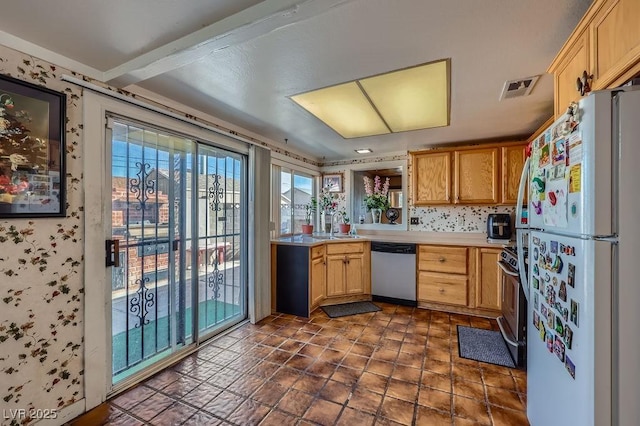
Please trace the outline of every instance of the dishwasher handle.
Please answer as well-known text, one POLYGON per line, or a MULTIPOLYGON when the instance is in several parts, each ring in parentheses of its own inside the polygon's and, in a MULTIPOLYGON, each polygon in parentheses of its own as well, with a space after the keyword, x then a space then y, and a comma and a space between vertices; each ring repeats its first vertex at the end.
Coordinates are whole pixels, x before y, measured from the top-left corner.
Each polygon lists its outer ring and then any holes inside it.
POLYGON ((395 243, 387 242, 371 241, 371 251, 374 252, 392 253, 401 254, 416 254, 416 244, 412 243, 395 243))

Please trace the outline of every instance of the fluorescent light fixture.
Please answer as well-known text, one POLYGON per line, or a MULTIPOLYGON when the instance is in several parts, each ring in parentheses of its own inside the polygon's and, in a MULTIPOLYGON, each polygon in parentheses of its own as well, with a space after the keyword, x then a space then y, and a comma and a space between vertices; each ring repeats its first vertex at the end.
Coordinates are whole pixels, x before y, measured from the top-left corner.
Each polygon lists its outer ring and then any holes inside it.
POLYGON ((445 126, 449 125, 450 99, 450 59, 438 61, 390 72, 295 95, 290 98, 345 138, 368 136, 445 126))
POLYGON ((293 96, 290 98, 345 138, 353 138, 377 134, 391 133, 390 131, 378 115, 355 81, 293 96))
POLYGON ((356 149, 355 152, 357 152, 359 154, 365 154, 374 152, 372 150, 368 148, 363 148, 365 149, 356 149))

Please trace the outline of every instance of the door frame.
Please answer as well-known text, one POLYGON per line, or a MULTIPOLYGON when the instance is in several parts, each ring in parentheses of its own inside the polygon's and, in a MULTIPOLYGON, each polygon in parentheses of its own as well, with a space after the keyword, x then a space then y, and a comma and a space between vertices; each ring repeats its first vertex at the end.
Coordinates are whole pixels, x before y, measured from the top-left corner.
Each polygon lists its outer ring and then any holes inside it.
MULTIPOLYGON (((113 395, 158 370, 151 370, 144 374, 133 376, 132 381, 124 380, 116 389, 112 388, 110 323, 111 317, 109 298, 111 291, 111 270, 105 266, 105 212, 110 211, 111 199, 111 188, 106 185, 106 165, 110 163, 108 156, 110 152, 106 142, 111 130, 107 128, 107 114, 111 113, 189 136, 199 141, 212 144, 237 153, 250 156, 246 164, 250 167, 253 149, 249 149, 249 144, 179 120, 148 109, 85 89, 83 96, 84 131, 83 142, 84 200, 84 225, 85 229, 84 256, 85 267, 84 288, 84 351, 85 411, 95 407, 113 395)), ((168 366, 181 356, 198 348, 195 342, 158 364, 158 369, 168 366)), ((256 313, 255 305, 261 301, 253 297, 253 282, 249 281, 247 292, 249 296, 247 311, 250 320, 255 321, 251 314, 256 313)), ((250 232, 248 236, 248 259, 253 258, 250 232)), ((250 278, 256 265, 248 261, 247 266, 250 278)), ((252 175, 249 167, 248 174, 250 180, 252 175)))

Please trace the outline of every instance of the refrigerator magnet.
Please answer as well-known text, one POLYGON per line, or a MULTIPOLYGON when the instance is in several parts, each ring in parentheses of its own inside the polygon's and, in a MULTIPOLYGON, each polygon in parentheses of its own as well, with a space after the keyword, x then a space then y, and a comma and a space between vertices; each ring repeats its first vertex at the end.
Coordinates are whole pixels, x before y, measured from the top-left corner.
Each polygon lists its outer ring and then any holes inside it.
POLYGON ((555 330, 560 336, 564 335, 564 329, 562 321, 560 317, 556 315, 555 320, 555 330))
POLYGON ((564 164, 566 155, 566 140, 563 138, 557 140, 553 143, 552 150, 552 160, 553 164, 560 164, 560 163, 564 164))
POLYGON ((540 327, 539 323, 540 321, 540 317, 537 311, 534 310, 533 313, 533 324, 539 331, 540 327))
POLYGON ((570 166, 569 175, 569 193, 577 193, 581 192, 581 163, 570 166))
POLYGON ((562 310, 562 315, 565 322, 567 322, 569 319, 569 312, 568 308, 564 307, 562 310))
MULTIPOLYGON (((533 267, 533 274, 535 275, 539 275, 539 268, 537 264, 534 264, 533 267)), ((534 287, 537 288, 539 287, 534 287)), ((536 279, 535 277, 534 279, 536 279)))
POLYGON ((544 324, 544 320, 543 322, 542 317, 539 322, 539 328, 538 326, 539 332, 539 334, 541 341, 545 341, 546 334, 546 330, 544 324))
POLYGON ((548 328, 553 330, 555 325, 555 316, 554 312, 550 309, 549 308, 547 315, 547 326, 548 328))
POLYGON ((547 305, 542 304, 540 309, 541 313, 541 316, 545 318, 545 320, 548 314, 548 310, 546 306, 547 305))
POLYGON ((556 276, 555 276, 552 278, 552 282, 554 286, 557 286, 558 284, 558 280, 556 276))
POLYGON ((540 252, 543 256, 546 253, 547 249, 547 245, 545 241, 541 241, 540 246, 540 252))
POLYGON ((553 254, 557 254, 558 252, 558 247, 559 245, 557 241, 551 241, 550 244, 550 252, 553 254))
POLYGON ((540 283, 538 278, 537 277, 533 277, 532 281, 533 285, 533 288, 537 290, 539 289, 539 285, 540 283))
POLYGON ((548 143, 546 143, 541 147, 540 152, 539 165, 538 163, 539 168, 541 168, 545 167, 550 164, 550 148, 548 143))
POLYGON ((533 237, 533 244, 536 245, 540 245, 540 238, 538 237, 533 237))
POLYGON ((571 299, 570 307, 571 307, 570 317, 571 321, 572 322, 577 326, 579 326, 578 311, 578 304, 575 300, 571 299))
POLYGON ((565 367, 566 369, 573 379, 575 379, 575 365, 570 359, 567 355, 565 361, 565 367))
POLYGON ((575 265, 569 262, 568 267, 568 276, 567 280, 569 285, 573 288, 575 288, 575 265))
MULTIPOLYGON (((539 309, 539 294, 536 292, 534 292, 534 309, 537 310, 539 309)), ((565 320, 566 322, 566 319, 565 320)))
POLYGON ((571 350, 572 347, 573 331, 569 326, 570 325, 565 325, 564 330, 563 339, 565 343, 567 349, 571 350))
POLYGON ((565 281, 561 281, 558 295, 561 301, 565 302, 567 301, 567 290, 565 281))
POLYGON ((565 363, 565 346, 560 336, 556 335, 555 338, 553 348, 554 348, 554 352, 561 362, 565 363))
POLYGON ((555 260, 553 263, 552 268, 553 271, 559 274, 562 272, 563 264, 563 262, 560 256, 558 255, 556 255, 555 260))
POLYGON ((533 254, 534 260, 537 261, 539 256, 539 251, 538 247, 534 247, 533 254))
POLYGON ((552 333, 549 331, 547 331, 545 337, 546 344, 547 348, 550 353, 553 353, 553 348, 554 338, 553 333, 552 333))

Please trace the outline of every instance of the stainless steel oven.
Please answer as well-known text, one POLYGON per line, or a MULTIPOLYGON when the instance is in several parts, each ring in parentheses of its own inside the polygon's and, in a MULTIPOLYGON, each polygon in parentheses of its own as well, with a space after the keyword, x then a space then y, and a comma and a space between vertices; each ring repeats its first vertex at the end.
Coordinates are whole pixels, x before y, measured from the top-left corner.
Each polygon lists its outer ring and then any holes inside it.
POLYGON ((502 300, 502 315, 497 318, 498 325, 510 351, 515 364, 520 368, 526 368, 526 337, 527 315, 527 300, 520 282, 518 270, 517 256, 513 248, 505 248, 501 254, 501 260, 497 263, 501 270, 502 300))

